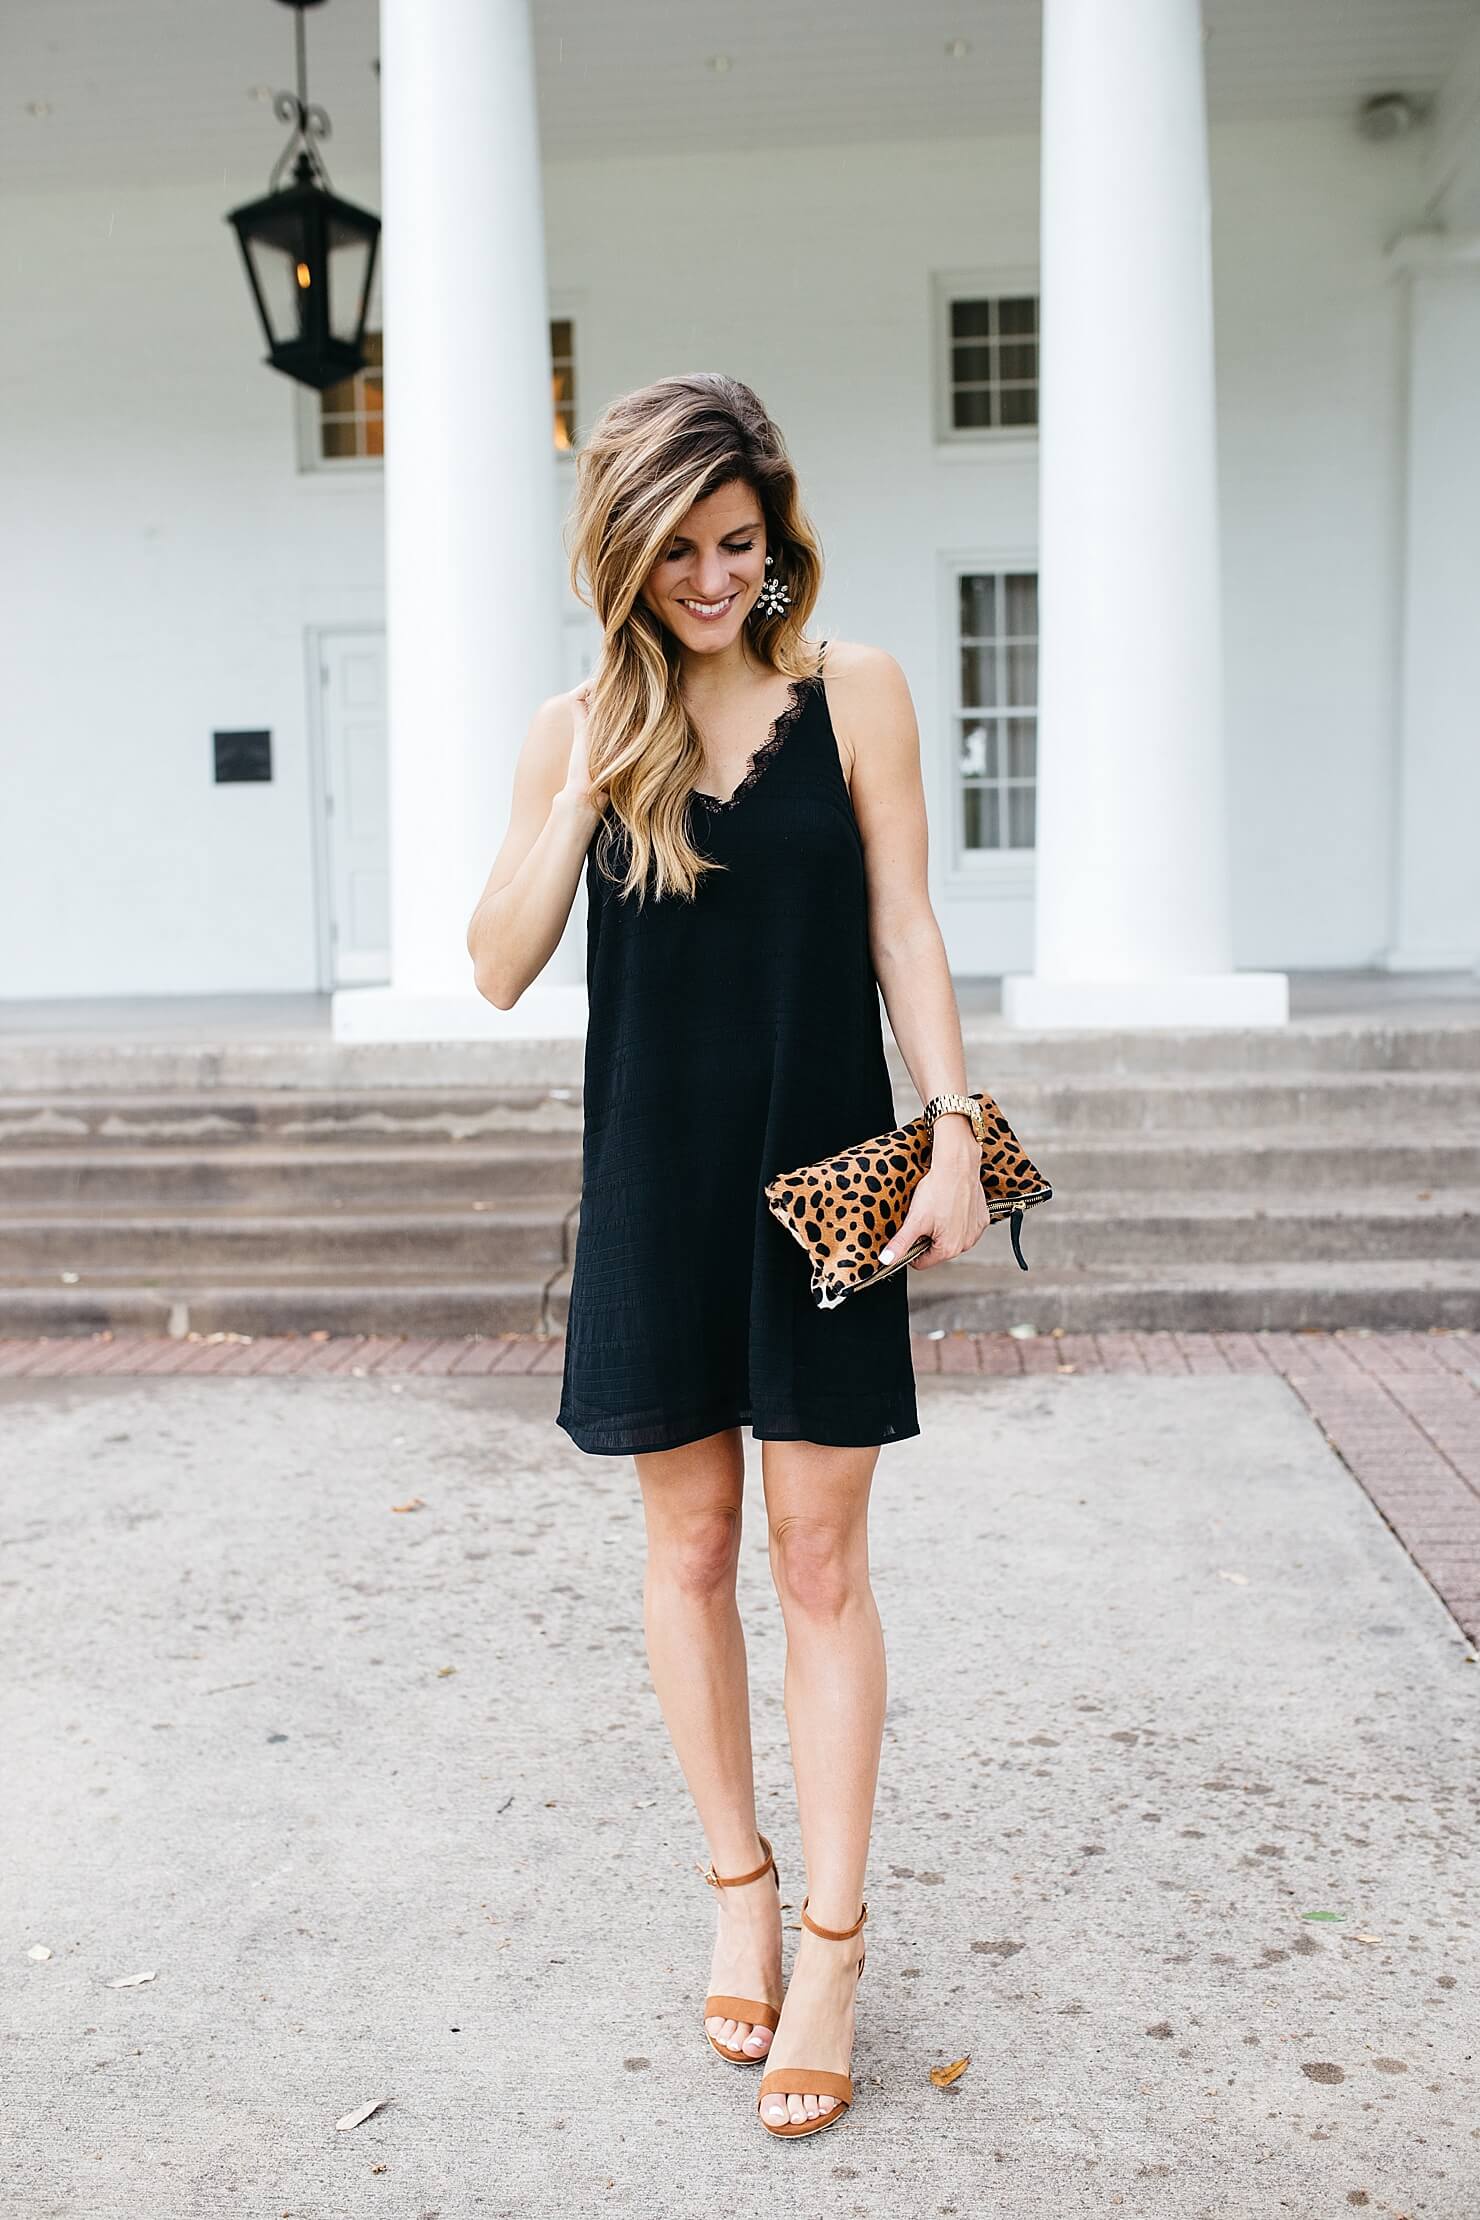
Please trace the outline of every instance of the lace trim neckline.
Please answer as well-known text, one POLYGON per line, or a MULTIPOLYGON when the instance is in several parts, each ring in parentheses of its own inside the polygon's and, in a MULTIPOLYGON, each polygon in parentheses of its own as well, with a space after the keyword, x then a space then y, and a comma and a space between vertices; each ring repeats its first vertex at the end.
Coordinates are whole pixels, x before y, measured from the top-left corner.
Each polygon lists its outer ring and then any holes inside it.
MULTIPOLYGON (((766 735, 755 750, 741 779, 728 797, 716 797, 697 787, 690 789, 691 798, 720 813, 735 808, 744 793, 755 785, 769 762, 780 749, 803 709, 811 689, 822 681, 824 660, 820 660, 816 671, 789 682, 787 702, 772 723, 766 735)), ((821 656, 825 659, 827 643, 823 642, 821 656)))

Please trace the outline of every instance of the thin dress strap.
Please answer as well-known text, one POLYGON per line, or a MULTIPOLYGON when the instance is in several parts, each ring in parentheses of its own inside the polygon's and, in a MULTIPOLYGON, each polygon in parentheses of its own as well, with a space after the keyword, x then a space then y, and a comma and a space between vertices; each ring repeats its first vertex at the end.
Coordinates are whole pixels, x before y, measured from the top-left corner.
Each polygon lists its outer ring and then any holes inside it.
POLYGON ((817 667, 817 673, 821 674, 824 666, 827 649, 829 642, 825 639, 821 644, 819 652, 819 659, 817 667))

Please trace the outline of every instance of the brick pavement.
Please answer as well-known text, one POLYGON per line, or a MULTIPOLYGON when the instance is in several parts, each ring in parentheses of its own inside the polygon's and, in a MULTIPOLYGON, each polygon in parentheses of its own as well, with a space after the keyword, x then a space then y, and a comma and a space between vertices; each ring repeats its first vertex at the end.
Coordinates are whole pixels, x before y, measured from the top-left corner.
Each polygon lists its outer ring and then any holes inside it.
MULTIPOLYGON (((1283 1377, 1471 1641, 1480 1646, 1480 1332, 1457 1329, 1426 1333, 1342 1331, 1052 1333, 1021 1337, 1002 1332, 917 1334, 913 1338, 916 1373, 991 1378, 1088 1373, 1156 1375, 1262 1374, 1283 1377)), ((191 1335, 181 1338, 108 1333, 0 1341, 0 1378, 166 1374, 431 1375, 515 1373, 560 1374, 564 1339, 520 1334, 469 1337, 191 1335)))

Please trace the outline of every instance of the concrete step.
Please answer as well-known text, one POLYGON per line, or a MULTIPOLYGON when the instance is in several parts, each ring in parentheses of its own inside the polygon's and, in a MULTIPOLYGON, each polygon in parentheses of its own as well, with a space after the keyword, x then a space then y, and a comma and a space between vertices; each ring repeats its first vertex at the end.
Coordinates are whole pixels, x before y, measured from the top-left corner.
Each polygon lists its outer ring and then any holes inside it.
POLYGON ((249 1142, 192 1148, 111 1146, 0 1148, 0 1212, 19 1213, 38 1203, 166 1209, 187 1205, 247 1206, 268 1210, 348 1204, 367 1208, 411 1203, 442 1206, 540 1201, 565 1207, 579 1196, 582 1172, 580 1136, 510 1136, 489 1142, 360 1145, 320 1144, 310 1149, 249 1142))
MULTIPOLYGON (((17 1032, 0 1037, 0 1092, 250 1093, 288 1088, 350 1091, 475 1085, 533 1089, 580 1088, 584 1057, 583 1038, 498 1037, 459 1042, 338 1042, 328 1037, 195 1040, 17 1032)), ((1427 1017, 1419 1003, 1399 1015, 1298 1018, 1285 1026, 1253 1029, 1196 1028, 1016 1030, 995 1014, 964 1013, 963 1026, 971 1084, 991 1088, 1008 1077, 1116 1073, 1163 1077, 1172 1072, 1239 1074, 1439 1069, 1480 1071, 1480 993, 1477 988, 1474 1016, 1427 1017)), ((905 1066, 885 1024, 889 1053, 908 1093, 905 1066)))
MULTIPOLYGON (((1174 1329, 1229 1330, 1366 1327, 1376 1330, 1422 1330, 1439 1325, 1480 1328, 1480 1261, 1407 1259, 1202 1265, 1162 1263, 1139 1268, 1039 1270, 1025 1230, 1029 1271, 1018 1268, 1005 1241, 989 1265, 972 1265, 977 1252, 924 1272, 909 1272, 912 1330, 1003 1330, 1025 1323, 1040 1332, 1174 1329)), ((551 1327, 562 1331, 568 1311, 569 1272, 559 1275, 546 1293, 551 1327)), ((849 1300, 867 1301, 867 1291, 849 1300)))
POLYGON ((177 1268, 275 1272, 304 1268, 372 1276, 384 1266, 439 1278, 510 1276, 523 1280, 554 1271, 567 1260, 566 1220, 575 1205, 495 1202, 452 1210, 406 1203, 367 1212, 347 1206, 304 1212, 286 1204, 275 1209, 171 1208, 157 1211, 116 1205, 92 1206, 82 1215, 67 1207, 9 1211, 0 1227, 0 1262, 6 1269, 92 1272, 101 1268, 146 1277, 177 1268))
MULTIPOLYGON (((10 1214, 39 1203, 169 1208, 187 1204, 280 1207, 417 1203, 450 1207, 471 1201, 575 1201, 582 1181, 579 1133, 502 1137, 458 1143, 317 1143, 312 1149, 244 1140, 229 1147, 99 1146, 0 1147, 0 1211, 10 1214)), ((1389 1141, 1336 1130, 1272 1127, 1226 1136, 1218 1132, 1059 1137, 1040 1155, 1064 1202, 1105 1197, 1162 1197, 1219 1190, 1250 1198, 1391 1189, 1396 1194, 1480 1187, 1480 1137, 1459 1141, 1448 1125, 1428 1121, 1389 1141)))
POLYGON ((1267 1195, 1312 1195, 1341 1190, 1407 1192, 1480 1187, 1480 1138, 1457 1139, 1451 1126, 1416 1123, 1397 1134, 1356 1134, 1338 1129, 1269 1126, 1228 1135, 1218 1132, 1060 1137, 1037 1151, 1041 1169, 1056 1189, 1056 1202, 1109 1195, 1165 1196, 1225 1190, 1255 1201, 1267 1195))
POLYGON ((505 1138, 524 1146, 535 1139, 580 1139, 582 1116, 580 1090, 407 1086, 360 1091, 282 1089, 263 1093, 110 1091, 0 1093, 0 1149, 116 1145, 127 1147, 216 1148, 267 1142, 296 1149, 354 1142, 362 1146, 490 1142, 505 1138))
MULTIPOLYGON (((1480 1190, 1403 1192, 1335 1192, 1314 1201, 1214 1193, 1185 1198, 1143 1198, 1131 1205, 1110 1196, 1066 1200, 1061 1194, 1026 1211, 1021 1238, 1031 1267, 1111 1270, 1165 1261, 1218 1267, 1223 1263, 1302 1260, 1314 1266, 1327 1260, 1480 1258, 1480 1190)), ((960 1262, 994 1269, 1011 1246, 1006 1222, 1000 1220, 960 1262)), ((581 1213, 571 1212, 568 1238, 572 1257, 581 1213)))
MULTIPOLYGON (((318 1270, 372 1275, 383 1266, 445 1279, 506 1274, 520 1279, 557 1271, 572 1257, 580 1213, 576 1204, 473 1203, 456 1210, 400 1201, 377 1210, 325 1204, 306 1212, 285 1202, 269 1210, 93 1205, 85 1212, 36 1204, 7 1214, 0 1228, 0 1264, 11 1270, 133 1273, 143 1280, 181 1265, 197 1270, 318 1270)), ((1117 1268, 1166 1261, 1209 1264, 1288 1260, 1480 1257, 1480 1191, 1404 1194, 1379 1191, 1293 1201, 1218 1194, 1175 1200, 1056 1199, 1029 1212, 1023 1236, 1044 1268, 1117 1268)), ((992 1230, 972 1254, 991 1261, 1007 1235, 992 1230)))
MULTIPOLYGON (((1297 1260, 1316 1270, 1329 1261, 1480 1259, 1480 1192, 1430 1194, 1428 1200, 1385 1192, 1328 1194, 1318 1201, 1260 1200, 1240 1195, 1204 1195, 1180 1201, 1149 1199, 1132 1209, 1111 1200, 1064 1202, 1058 1197, 1026 1212, 1021 1237, 1031 1270, 1144 1268, 1164 1261, 1220 1270, 1223 1265, 1297 1260)), ((969 1255, 995 1271, 1010 1244, 1006 1225, 990 1228, 969 1255)))
POLYGON ((86 1285, 61 1287, 52 1273, 0 1272, 0 1337, 85 1334, 107 1329, 183 1335, 188 1332, 289 1333, 481 1334, 549 1332, 544 1280, 495 1277, 457 1281, 379 1270, 371 1281, 286 1269, 256 1277, 176 1270, 149 1286, 127 1276, 92 1275, 86 1285))
MULTIPOLYGON (((281 1146, 454 1144, 528 1135, 579 1136, 583 1120, 579 1090, 543 1094, 463 1087, 409 1088, 355 1092, 170 1095, 137 1094, 13 1095, 0 1099, 0 1149, 119 1146, 209 1149, 266 1143, 281 1146)), ((1129 1134, 1215 1133, 1227 1141, 1265 1128, 1399 1139, 1413 1126, 1480 1142, 1480 1081, 1465 1071, 1246 1076, 1222 1074, 1112 1075, 1047 1080, 1022 1076, 991 1090, 1024 1146, 1036 1157, 1055 1140, 1129 1134)), ((916 1108, 900 1093, 895 1114, 904 1119, 916 1108)))
MULTIPOLYGON (((1026 1274, 1012 1261, 973 1266, 970 1255, 921 1275, 911 1291, 911 1317, 916 1331, 961 1327, 1002 1329, 1024 1322, 1040 1330, 1205 1329, 1240 1330, 1357 1327, 1391 1330, 1480 1325, 1480 1260, 1431 1261, 1417 1258, 1199 1264, 1154 1263, 1136 1268, 1037 1271, 1025 1234, 1026 1274)), ((562 1315, 552 1289, 551 1316, 562 1315)))
POLYGON ((1025 1148, 1035 1159, 1057 1138, 1128 1133, 1178 1134, 1211 1131, 1224 1138, 1274 1127, 1295 1131, 1319 1126, 1324 1133, 1400 1135, 1412 1121, 1445 1126, 1455 1138, 1480 1139, 1480 1082, 1467 1072, 1389 1072, 1249 1077, 1228 1074, 1106 1075, 1049 1080, 1017 1076, 990 1090, 1025 1148))

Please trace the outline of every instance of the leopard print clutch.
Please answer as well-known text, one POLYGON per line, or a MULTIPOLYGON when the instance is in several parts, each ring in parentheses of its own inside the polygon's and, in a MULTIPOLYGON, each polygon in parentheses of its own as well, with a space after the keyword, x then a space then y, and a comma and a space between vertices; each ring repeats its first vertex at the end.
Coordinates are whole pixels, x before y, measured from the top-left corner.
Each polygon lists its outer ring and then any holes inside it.
MULTIPOLYGON (((906 1254, 881 1267, 876 1257, 905 1219, 913 1190, 931 1163, 931 1131, 923 1114, 904 1126, 878 1135, 819 1162, 776 1175, 763 1189, 771 1213, 802 1247, 811 1264, 811 1290, 819 1308, 837 1307, 848 1295, 885 1280, 930 1246, 924 1236, 906 1254)), ((1052 1188, 1028 1158, 993 1099, 980 1091, 973 1098, 984 1110, 989 1137, 981 1148, 981 1178, 991 1223, 1010 1216, 1012 1247, 1020 1267, 1027 1270, 1019 1239, 1023 1210, 1052 1196, 1052 1188)))

